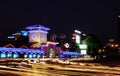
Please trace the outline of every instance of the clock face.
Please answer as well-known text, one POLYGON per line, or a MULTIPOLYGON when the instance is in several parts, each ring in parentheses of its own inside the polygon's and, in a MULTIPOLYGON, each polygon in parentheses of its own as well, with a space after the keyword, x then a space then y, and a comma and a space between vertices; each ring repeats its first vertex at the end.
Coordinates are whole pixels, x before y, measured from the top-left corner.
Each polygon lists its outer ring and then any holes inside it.
POLYGON ((32 34, 32 38, 33 40, 37 39, 37 35, 36 34, 32 34))
POLYGON ((45 36, 43 35, 41 38, 42 42, 43 41, 45 40, 45 36))

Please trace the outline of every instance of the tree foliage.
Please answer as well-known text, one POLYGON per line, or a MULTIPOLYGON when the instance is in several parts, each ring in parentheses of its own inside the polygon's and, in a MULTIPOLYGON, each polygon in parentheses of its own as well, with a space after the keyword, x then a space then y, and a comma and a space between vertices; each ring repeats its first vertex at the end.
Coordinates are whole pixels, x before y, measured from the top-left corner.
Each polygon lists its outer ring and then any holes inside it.
POLYGON ((83 41, 83 43, 87 44, 88 48, 88 53, 92 55, 94 55, 98 53, 98 49, 101 47, 101 43, 96 36, 92 35, 88 35, 83 41))

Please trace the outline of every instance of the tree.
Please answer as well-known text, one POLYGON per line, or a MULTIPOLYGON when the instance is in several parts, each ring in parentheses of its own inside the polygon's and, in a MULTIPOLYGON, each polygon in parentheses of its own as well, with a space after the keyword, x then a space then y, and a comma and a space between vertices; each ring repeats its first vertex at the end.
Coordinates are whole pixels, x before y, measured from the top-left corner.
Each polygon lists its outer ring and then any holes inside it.
POLYGON ((98 54, 98 50, 101 46, 102 44, 101 43, 95 35, 88 35, 83 41, 83 43, 87 44, 88 48, 88 54, 92 55, 90 56, 96 56, 94 55, 98 54))

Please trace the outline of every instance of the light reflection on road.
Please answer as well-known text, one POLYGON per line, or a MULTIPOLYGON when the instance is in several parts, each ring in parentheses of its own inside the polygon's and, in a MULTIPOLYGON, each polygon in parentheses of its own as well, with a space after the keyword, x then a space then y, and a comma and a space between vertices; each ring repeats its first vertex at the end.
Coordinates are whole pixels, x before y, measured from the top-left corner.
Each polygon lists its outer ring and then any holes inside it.
POLYGON ((7 66, 8 70, 7 69, 3 70, 5 69, 0 70, 0 76, 4 73, 5 74, 7 74, 2 76, 120 76, 118 75, 107 74, 101 73, 87 73, 72 71, 66 71, 51 69, 46 69, 46 66, 42 65, 34 65, 34 68, 30 69, 15 68, 8 68, 7 66), (17 74, 15 75, 7 75, 11 73, 13 74, 17 74), (10 70, 13 69, 15 70, 10 70))
POLYGON ((30 71, 33 71, 31 72, 27 72, 13 71, 0 71, 1 74, 1 72, 6 74, 6 76, 9 76, 7 75, 11 73, 12 74, 16 74, 16 76, 82 76, 80 75, 89 76, 95 76, 97 75, 86 73, 81 73, 68 71, 62 71, 50 70, 40 69, 39 72, 38 71, 37 73, 38 69, 37 70, 36 72, 36 69, 30 71))

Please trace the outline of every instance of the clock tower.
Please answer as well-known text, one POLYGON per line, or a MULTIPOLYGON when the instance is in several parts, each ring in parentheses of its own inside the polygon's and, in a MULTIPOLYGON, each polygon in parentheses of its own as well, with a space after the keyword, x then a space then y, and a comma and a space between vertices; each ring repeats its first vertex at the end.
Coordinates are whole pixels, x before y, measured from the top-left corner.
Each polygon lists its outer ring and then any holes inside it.
POLYGON ((38 48, 42 45, 40 44, 47 43, 47 36, 48 30, 49 30, 51 29, 44 26, 40 25, 31 25, 33 26, 29 26, 25 28, 29 30, 28 33, 29 31, 29 42, 34 44, 30 47, 34 48, 38 48))

